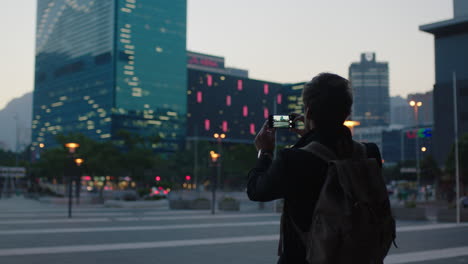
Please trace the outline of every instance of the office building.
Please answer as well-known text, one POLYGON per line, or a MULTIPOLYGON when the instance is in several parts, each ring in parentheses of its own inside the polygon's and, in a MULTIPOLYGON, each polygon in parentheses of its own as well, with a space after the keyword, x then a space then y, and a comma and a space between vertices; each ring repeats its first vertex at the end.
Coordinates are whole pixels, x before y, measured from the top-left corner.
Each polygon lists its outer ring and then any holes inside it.
POLYGON ((361 127, 374 126, 386 126, 390 124, 390 108, 389 85, 389 70, 387 62, 377 62, 375 53, 362 53, 360 62, 352 63, 349 68, 349 77, 353 90, 354 100, 352 112, 352 120, 358 121, 361 123, 361 127))
POLYGON ((78 132, 97 140, 118 139, 117 134, 122 129, 143 135, 158 135, 161 139, 161 143, 154 147, 162 151, 171 151, 176 150, 185 137, 187 76, 186 61, 186 0, 159 1, 147 0, 86 1, 66 0, 39 0, 37 13, 35 85, 33 104, 32 145, 36 148, 41 142, 47 147, 56 144, 54 136, 59 133, 65 134, 78 132))
POLYGON ((283 106, 283 97, 279 93, 282 88, 281 84, 251 79, 244 77, 239 77, 238 74, 230 75, 230 70, 224 66, 224 58, 200 53, 188 52, 188 80, 187 99, 188 103, 187 124, 187 141, 198 140, 214 141, 213 134, 218 133, 224 133, 228 136, 223 142, 234 143, 242 143, 251 144, 254 138, 269 115, 274 113, 274 110, 283 106))
POLYGON ((459 136, 468 133, 468 48, 468 5, 466 0, 454 0, 454 18, 447 20, 420 26, 420 30, 434 35, 435 47, 435 82, 433 95, 434 113, 434 154, 436 159, 440 165, 444 165, 452 148, 454 141, 454 86, 454 79, 456 80, 457 92, 456 96, 458 103, 458 132, 459 136))

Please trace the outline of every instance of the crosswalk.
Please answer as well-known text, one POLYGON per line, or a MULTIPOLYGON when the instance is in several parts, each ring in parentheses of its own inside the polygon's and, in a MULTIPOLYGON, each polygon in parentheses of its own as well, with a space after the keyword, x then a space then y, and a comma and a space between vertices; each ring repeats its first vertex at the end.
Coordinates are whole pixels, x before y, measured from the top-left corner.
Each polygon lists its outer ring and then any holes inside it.
MULTIPOLYGON (((276 263, 275 253, 279 236, 279 214, 267 212, 252 212, 220 213, 212 216, 209 211, 171 211, 167 209, 149 210, 139 210, 107 208, 81 208, 75 212, 73 219, 65 218, 63 207, 38 209, 33 211, 20 209, 0 212, 0 263, 53 263, 59 259, 67 259, 66 263, 88 263, 90 258, 99 258, 101 264, 112 263, 127 263, 126 259, 138 258, 140 263, 185 263, 190 260, 197 264, 197 259, 203 259, 203 263, 276 263), (207 258, 193 256, 207 254, 212 249, 216 249, 216 254, 207 258), (155 253, 158 257, 158 261, 154 261, 155 253), (231 262, 222 259, 229 258, 231 262)), ((410 263, 443 263, 448 259, 456 259, 456 263, 468 263, 468 236, 468 224, 434 223, 415 223, 399 223, 397 231, 402 248, 392 250, 386 259, 385 264, 410 263)))

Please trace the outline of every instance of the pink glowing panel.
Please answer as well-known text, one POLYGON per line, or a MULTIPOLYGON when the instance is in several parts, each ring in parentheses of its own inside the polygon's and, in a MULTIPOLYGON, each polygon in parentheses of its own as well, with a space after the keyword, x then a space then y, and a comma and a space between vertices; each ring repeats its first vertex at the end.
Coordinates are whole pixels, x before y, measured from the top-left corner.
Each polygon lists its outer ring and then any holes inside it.
POLYGON ((227 132, 228 130, 228 122, 227 121, 223 121, 222 124, 222 128, 223 132, 227 132))
POLYGON ((200 103, 202 102, 202 93, 203 92, 199 91, 197 93, 197 102, 200 103))
POLYGON ((269 112, 268 108, 264 108, 264 117, 266 120, 269 116, 269 112))
POLYGON ((277 104, 281 104, 282 102, 282 94, 278 94, 277 97, 277 104))
POLYGON ((207 75, 207 85, 211 87, 213 83, 213 77, 211 75, 207 75))
POLYGON ((231 106, 232 102, 231 96, 229 94, 226 98, 226 104, 227 106, 231 106))
POLYGON ((251 123, 250 126, 250 133, 253 135, 255 135, 256 131, 255 130, 255 124, 251 123))
POLYGON ((237 85, 237 89, 240 91, 244 90, 243 89, 243 81, 242 80, 238 80, 237 85))
POLYGON ((206 131, 210 130, 210 120, 206 119, 205 122, 205 129, 206 131))
POLYGON ((264 84, 264 93, 266 96, 269 92, 269 85, 268 84, 264 84))
POLYGON ((248 107, 247 106, 243 106, 243 116, 246 117, 248 116, 248 107))

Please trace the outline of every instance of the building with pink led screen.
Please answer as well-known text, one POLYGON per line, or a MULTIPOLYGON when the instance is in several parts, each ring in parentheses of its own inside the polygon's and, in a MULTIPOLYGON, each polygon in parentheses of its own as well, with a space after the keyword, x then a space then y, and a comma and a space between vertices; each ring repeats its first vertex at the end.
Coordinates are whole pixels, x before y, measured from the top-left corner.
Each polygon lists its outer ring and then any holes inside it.
MULTIPOLYGON (((239 69, 225 68, 225 58, 198 53, 188 52, 187 121, 187 140, 204 140, 213 141, 213 133, 225 133, 228 137, 223 141, 233 143, 252 143, 254 137, 270 114, 281 114, 288 113, 297 109, 302 87, 298 85, 287 85, 248 78, 248 71, 239 69)), ((294 142, 286 142, 297 138, 290 138, 290 133, 280 133, 280 138, 286 145, 294 142)))

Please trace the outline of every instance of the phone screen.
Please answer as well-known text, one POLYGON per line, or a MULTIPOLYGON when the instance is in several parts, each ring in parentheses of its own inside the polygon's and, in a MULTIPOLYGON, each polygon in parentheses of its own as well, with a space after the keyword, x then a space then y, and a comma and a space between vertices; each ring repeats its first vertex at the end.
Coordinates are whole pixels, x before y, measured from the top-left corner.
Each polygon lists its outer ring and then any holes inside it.
POLYGON ((289 115, 270 115, 269 118, 269 126, 273 128, 293 128, 294 126, 293 117, 289 115))

